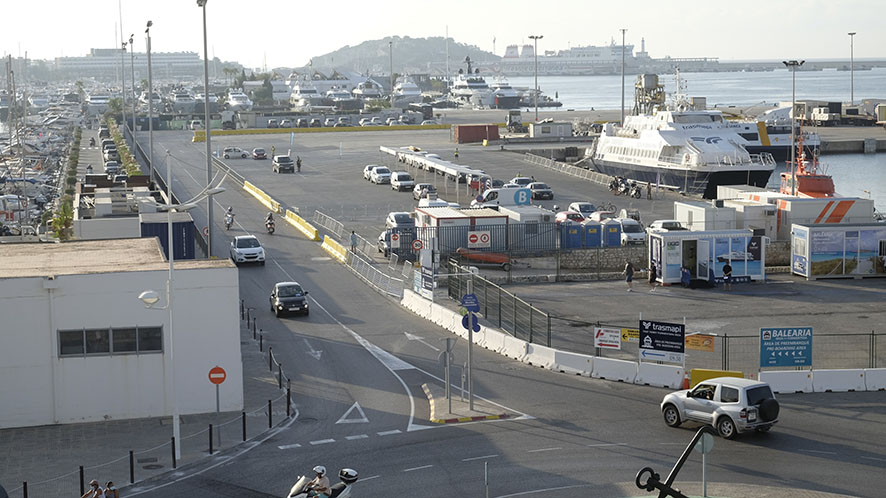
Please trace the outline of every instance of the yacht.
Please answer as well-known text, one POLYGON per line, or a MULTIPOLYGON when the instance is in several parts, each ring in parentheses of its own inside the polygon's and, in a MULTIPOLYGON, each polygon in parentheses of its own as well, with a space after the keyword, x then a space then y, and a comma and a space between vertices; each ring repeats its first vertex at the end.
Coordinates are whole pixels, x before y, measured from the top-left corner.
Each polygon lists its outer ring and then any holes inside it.
POLYGON ((352 92, 354 97, 361 100, 380 99, 383 93, 382 86, 378 83, 371 79, 366 79, 365 81, 358 83, 352 92))
POLYGON ((48 97, 44 95, 33 95, 29 97, 28 101, 32 111, 34 112, 44 110, 48 108, 50 104, 50 101, 48 97))
POLYGON ((393 90, 393 103, 394 107, 407 108, 409 104, 422 102, 422 98, 421 91, 417 84, 409 77, 401 77, 398 81, 393 90))
POLYGON ((352 110, 360 108, 362 104, 359 100, 355 98, 347 88, 340 86, 334 86, 325 92, 324 104, 333 107, 338 110, 352 110))
MULTIPOLYGON (((204 102, 205 96, 203 93, 197 93, 195 96, 195 103, 201 104, 204 102)), ((209 100, 210 104, 213 104, 218 102, 218 98, 216 95, 212 94, 209 96, 209 100)))
POLYGON ((89 114, 102 114, 107 111, 110 99, 110 96, 106 94, 89 94, 86 99, 89 114))
POLYGON ((235 111, 247 111, 252 110, 253 103, 245 93, 240 89, 229 89, 228 96, 226 101, 228 110, 235 111))
POLYGON ((706 198, 715 198, 718 185, 747 184, 764 188, 775 168, 775 161, 770 153, 750 153, 747 148, 748 141, 740 135, 741 124, 728 122, 719 110, 691 110, 688 100, 678 91, 673 104, 662 110, 656 109, 650 114, 626 116, 624 124, 607 123, 589 153, 595 168, 602 173, 678 189, 684 192, 701 194, 706 198))
POLYGON ((521 103, 521 96, 508 82, 503 76, 497 76, 493 82, 489 86, 493 94, 493 104, 495 108, 502 109, 510 109, 519 108, 521 103))
POLYGON ((472 71, 472 64, 470 57, 466 57, 465 62, 467 65, 467 73, 461 71, 452 83, 450 89, 450 94, 453 100, 462 105, 467 105, 477 107, 489 107, 493 105, 493 93, 489 86, 483 77, 472 71))
POLYGON ((289 102, 293 109, 303 109, 323 105, 324 95, 318 92, 317 88, 308 80, 295 80, 292 84, 289 102))
POLYGON ((174 113, 193 113, 196 102, 196 98, 186 90, 182 89, 176 89, 171 93, 170 102, 174 113))
POLYGON ((148 91, 143 91, 140 96, 139 100, 142 104, 147 105, 150 99, 155 109, 162 101, 162 98, 159 93, 153 92, 149 100, 148 91))

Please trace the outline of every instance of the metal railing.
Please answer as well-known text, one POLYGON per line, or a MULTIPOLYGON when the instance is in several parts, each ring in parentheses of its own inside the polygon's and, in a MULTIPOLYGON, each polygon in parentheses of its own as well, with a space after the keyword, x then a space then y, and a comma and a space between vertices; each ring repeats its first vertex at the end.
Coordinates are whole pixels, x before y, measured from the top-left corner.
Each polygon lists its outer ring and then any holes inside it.
POLYGON ((522 157, 525 162, 550 169, 578 178, 602 185, 608 185, 611 179, 610 176, 587 169, 556 161, 529 153, 527 153, 522 157))
POLYGON ((315 211, 312 220, 314 224, 330 232, 340 239, 344 238, 346 233, 344 225, 340 222, 329 216, 319 211, 315 211))
POLYGON ((369 261, 363 258, 359 254, 351 253, 348 262, 348 266, 370 286, 384 294, 398 298, 402 298, 403 294, 403 280, 389 275, 378 269, 369 261))

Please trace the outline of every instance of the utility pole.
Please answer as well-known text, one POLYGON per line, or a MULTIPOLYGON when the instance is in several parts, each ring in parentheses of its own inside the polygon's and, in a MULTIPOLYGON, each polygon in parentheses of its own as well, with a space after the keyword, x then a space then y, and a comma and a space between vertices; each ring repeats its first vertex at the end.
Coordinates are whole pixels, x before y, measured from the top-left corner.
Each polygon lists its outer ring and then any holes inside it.
POLYGON ((854 104, 854 37, 856 34, 856 32, 849 32, 848 34, 850 37, 850 83, 851 89, 850 106, 854 104))
POLYGON ((391 108, 393 111, 394 105, 394 82, 393 61, 392 44, 392 40, 390 40, 389 43, 390 68, 390 77, 391 99, 391 108))
POLYGON ((623 28, 619 30, 622 32, 622 45, 621 49, 622 54, 621 75, 621 124, 624 125, 625 111, 625 34, 627 29, 623 28))
POLYGON ((535 72, 534 95, 535 117, 535 122, 538 122, 538 96, 539 92, 538 79, 538 40, 543 38, 543 35, 530 35, 529 38, 534 40, 534 48, 535 72))
MULTIPOLYGON (((202 9, 203 19, 204 63, 204 113, 206 156, 207 189, 211 187, 212 179, 211 131, 210 120, 210 103, 208 61, 207 27, 206 16, 206 6, 207 0, 197 0, 198 6, 202 9)), ((207 199, 207 215, 208 219, 207 224, 207 258, 211 258, 213 217, 213 200, 210 195, 207 199)))
POLYGON ((147 36, 147 53, 148 75, 148 106, 149 128, 149 168, 150 180, 153 184, 154 179, 153 150, 153 98, 152 75, 151 52, 151 47, 150 28, 153 23, 149 19, 145 32, 147 36))

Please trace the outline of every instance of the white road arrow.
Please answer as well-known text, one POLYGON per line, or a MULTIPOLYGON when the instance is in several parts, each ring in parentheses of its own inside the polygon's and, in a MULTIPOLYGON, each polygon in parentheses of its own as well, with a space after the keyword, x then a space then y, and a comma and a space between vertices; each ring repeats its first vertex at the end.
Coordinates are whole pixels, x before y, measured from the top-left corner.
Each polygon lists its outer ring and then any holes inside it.
POLYGON ((337 424, 367 423, 370 423, 364 412, 360 406, 358 402, 355 402, 336 423, 337 424), (355 409, 361 417, 359 418, 348 418, 355 409))
POLYGON ((317 360, 321 360, 322 350, 315 350, 311 344, 306 340, 308 339, 303 339, 308 348, 307 354, 308 354, 313 357, 317 360))
POLYGON ((417 341, 427 346, 435 351, 439 352, 440 349, 426 342, 422 337, 408 333, 409 332, 404 332, 407 339, 411 341, 417 341))

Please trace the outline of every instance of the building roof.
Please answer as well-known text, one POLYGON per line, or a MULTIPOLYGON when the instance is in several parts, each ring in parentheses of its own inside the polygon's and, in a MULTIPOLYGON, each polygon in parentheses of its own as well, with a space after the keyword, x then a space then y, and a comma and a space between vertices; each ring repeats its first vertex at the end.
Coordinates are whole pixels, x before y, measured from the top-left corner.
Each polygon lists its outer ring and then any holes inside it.
MULTIPOLYGON (((168 270, 168 263, 156 238, 131 238, 122 239, 79 241, 58 243, 0 244, 0 278, 19 278, 87 274, 168 270)), ((197 269, 233 267, 233 263, 227 259, 215 260, 175 260, 175 269, 197 269)))

